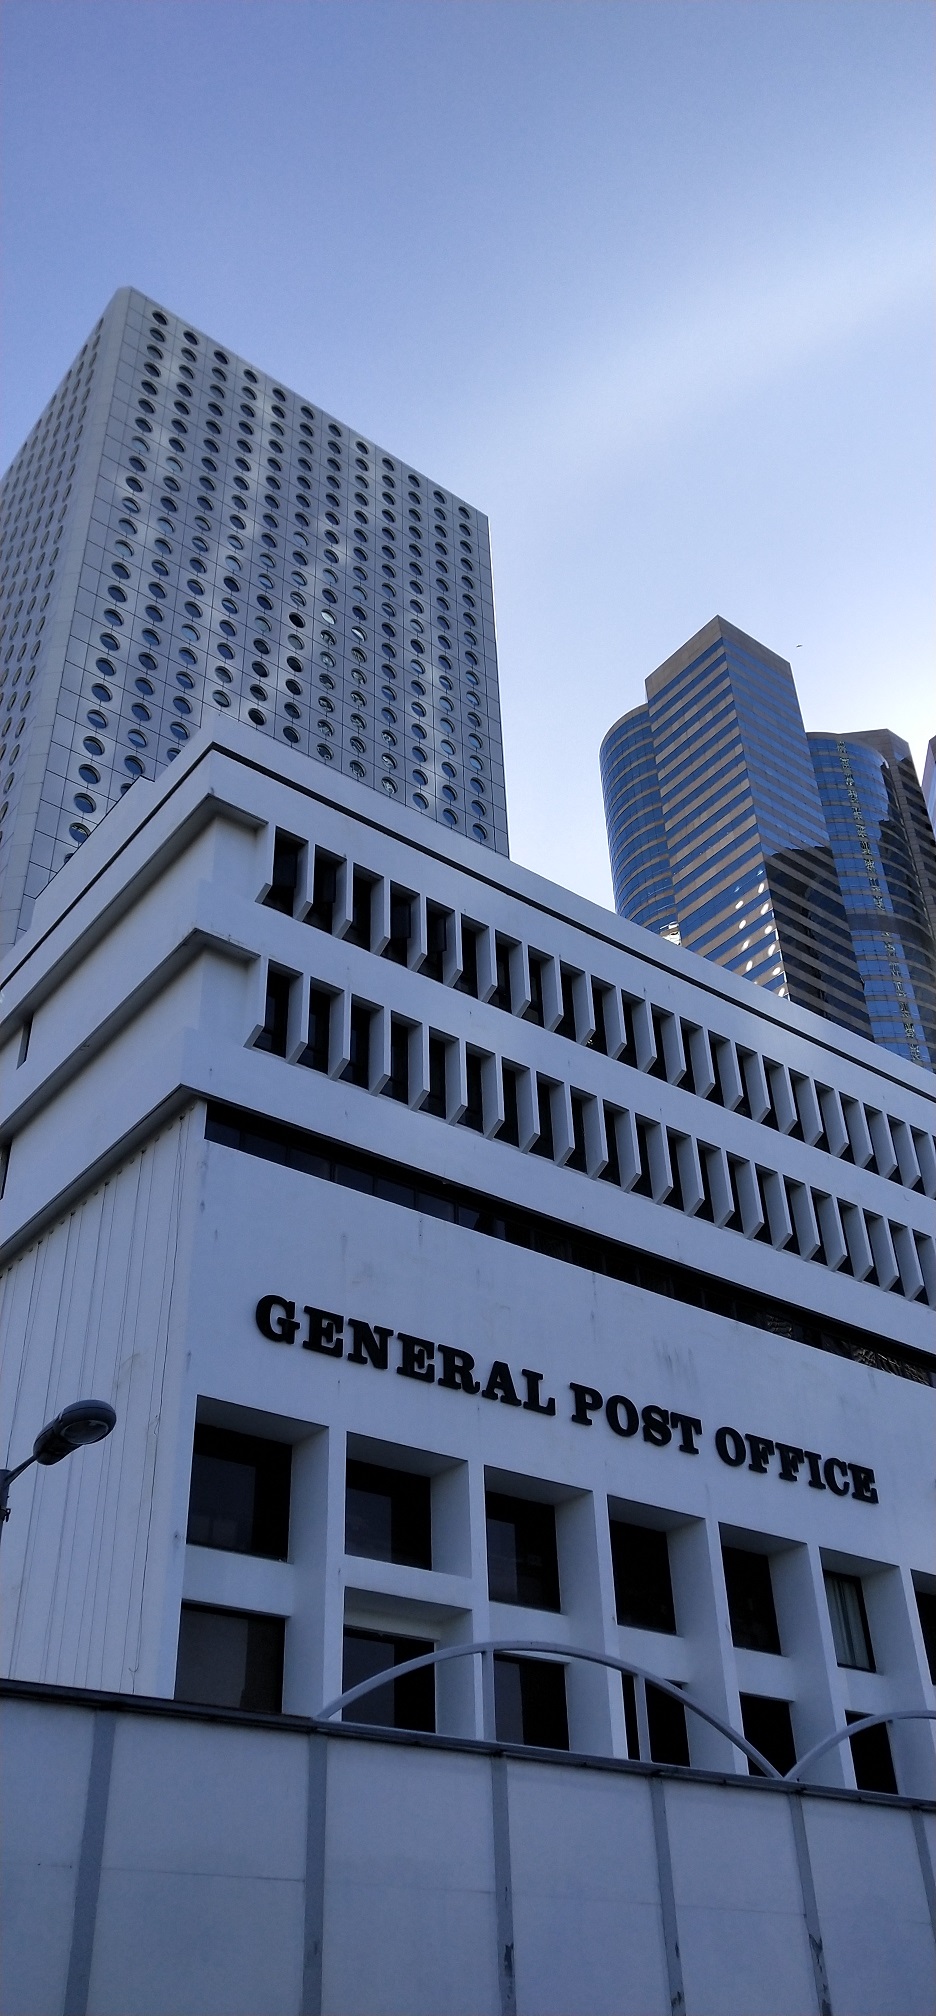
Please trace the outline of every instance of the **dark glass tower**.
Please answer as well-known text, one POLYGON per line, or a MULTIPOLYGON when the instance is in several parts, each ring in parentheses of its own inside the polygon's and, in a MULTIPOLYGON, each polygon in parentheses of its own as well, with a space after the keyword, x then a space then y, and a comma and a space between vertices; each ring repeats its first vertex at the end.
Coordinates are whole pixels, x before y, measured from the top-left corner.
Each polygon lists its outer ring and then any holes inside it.
POLYGON ((601 762, 618 912, 661 931, 674 916, 680 940, 692 950, 868 1037, 872 1027, 791 671, 784 660, 720 618, 715 618, 647 680, 647 704, 622 718, 603 740, 601 762))
POLYGON ((841 737, 811 733, 808 740, 875 1040, 918 1063, 936 1066, 936 848, 908 745, 885 730, 841 737))

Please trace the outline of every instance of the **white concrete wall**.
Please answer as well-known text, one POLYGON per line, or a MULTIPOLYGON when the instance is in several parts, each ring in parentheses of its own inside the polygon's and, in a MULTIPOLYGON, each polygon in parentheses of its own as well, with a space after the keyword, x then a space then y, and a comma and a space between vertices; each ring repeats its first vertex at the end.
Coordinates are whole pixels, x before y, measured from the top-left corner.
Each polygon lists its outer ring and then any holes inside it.
POLYGON ((46 1699, 4 1698, 0 1712, 4 1803, 1 2010, 7 2016, 229 2016, 579 2016, 801 2016, 930 2016, 933 2004, 933 1813, 844 1794, 802 1796, 799 1836, 795 1800, 781 1792, 617 1765, 604 1770, 435 1744, 323 1735, 186 1714, 115 1714, 46 1699))

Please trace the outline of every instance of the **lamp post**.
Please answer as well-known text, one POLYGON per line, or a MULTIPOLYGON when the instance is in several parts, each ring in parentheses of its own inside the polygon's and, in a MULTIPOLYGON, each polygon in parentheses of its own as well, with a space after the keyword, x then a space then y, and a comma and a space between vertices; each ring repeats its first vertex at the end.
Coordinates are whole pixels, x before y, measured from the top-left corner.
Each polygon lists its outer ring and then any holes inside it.
POLYGON ((106 1439, 116 1424, 116 1411, 106 1402, 90 1399, 75 1402, 65 1408, 50 1422, 44 1426, 35 1440, 31 1456, 14 1469, 0 1469, 0 1539, 9 1513, 8 1497, 11 1483, 34 1463, 48 1467, 62 1460, 76 1449, 106 1439))

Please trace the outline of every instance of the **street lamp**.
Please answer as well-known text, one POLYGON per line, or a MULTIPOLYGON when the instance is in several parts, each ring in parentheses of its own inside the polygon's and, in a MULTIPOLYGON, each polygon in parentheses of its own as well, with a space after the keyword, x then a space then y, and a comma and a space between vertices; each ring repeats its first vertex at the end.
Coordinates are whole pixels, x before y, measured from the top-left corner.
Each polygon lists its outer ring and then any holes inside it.
POLYGON ((116 1412, 108 1402, 90 1399, 75 1402, 65 1408, 41 1430, 34 1443, 32 1455, 14 1469, 0 1469, 0 1539, 9 1513, 8 1497, 11 1483, 34 1463, 47 1467, 59 1462, 78 1448, 103 1440, 110 1434, 116 1424, 116 1412))

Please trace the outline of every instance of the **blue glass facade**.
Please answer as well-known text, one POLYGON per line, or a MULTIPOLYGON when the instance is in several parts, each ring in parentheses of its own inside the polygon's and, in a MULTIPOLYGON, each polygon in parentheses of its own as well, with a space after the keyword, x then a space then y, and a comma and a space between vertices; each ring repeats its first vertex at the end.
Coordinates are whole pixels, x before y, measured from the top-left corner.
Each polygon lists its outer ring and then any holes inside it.
POLYGON ((602 786, 608 824, 615 906, 618 912, 661 934, 677 940, 676 906, 649 710, 645 705, 622 717, 603 740, 600 757, 602 786))
POLYGON ((912 796, 911 779, 900 776, 901 764, 909 761, 909 751, 894 738, 874 738, 894 743, 891 762, 865 738, 810 734, 808 741, 875 1040, 918 1063, 936 1066, 936 948, 926 882, 926 853, 922 851, 922 876, 916 855, 927 838, 924 830, 914 849, 912 829, 902 800, 912 796))
POLYGON ((624 717, 608 734, 602 748, 602 778, 618 912, 662 932, 673 914, 682 944, 751 980, 869 1036, 872 1029, 809 749, 789 664, 718 617, 647 680, 647 706, 624 717))

